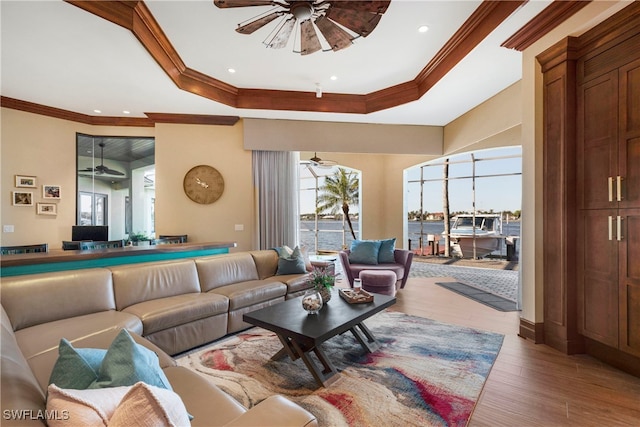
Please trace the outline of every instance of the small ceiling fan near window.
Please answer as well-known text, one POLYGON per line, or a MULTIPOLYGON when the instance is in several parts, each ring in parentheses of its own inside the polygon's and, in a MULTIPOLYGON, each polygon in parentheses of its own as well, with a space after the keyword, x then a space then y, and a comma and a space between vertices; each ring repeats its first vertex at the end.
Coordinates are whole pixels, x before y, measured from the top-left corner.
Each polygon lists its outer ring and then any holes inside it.
POLYGON ((316 152, 315 154, 314 152, 314 157, 310 158, 309 161, 311 165, 321 167, 325 167, 327 168, 332 167, 337 165, 337 162, 332 160, 324 160, 318 157, 316 152))
POLYGON ((126 175, 124 173, 104 166, 104 151, 105 143, 101 142, 97 145, 99 145, 101 149, 101 161, 100 165, 96 166, 95 168, 91 167, 88 167, 84 169, 79 170, 79 172, 86 172, 93 173, 97 175, 107 174, 111 175, 122 176, 126 175))
POLYGON ((276 49, 283 48, 287 45, 292 34, 298 28, 295 36, 300 38, 294 45, 294 52, 306 55, 319 51, 336 51, 351 46, 353 40, 361 36, 366 37, 375 29, 391 1, 370 1, 316 0, 303 1, 285 0, 280 1, 260 0, 214 0, 214 4, 219 8, 229 8, 259 6, 273 6, 275 8, 239 24, 236 31, 242 34, 250 34, 281 17, 278 24, 271 33, 263 42, 268 47, 276 49), (322 37, 318 37, 318 30, 322 37), (295 49, 299 44, 299 50, 295 49))

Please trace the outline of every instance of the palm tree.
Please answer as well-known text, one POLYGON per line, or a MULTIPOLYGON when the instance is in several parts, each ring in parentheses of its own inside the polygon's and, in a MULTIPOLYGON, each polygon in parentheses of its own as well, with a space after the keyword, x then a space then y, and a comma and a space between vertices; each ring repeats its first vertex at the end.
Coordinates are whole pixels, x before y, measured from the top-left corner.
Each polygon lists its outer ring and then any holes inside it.
POLYGON ((357 239, 355 235, 349 214, 349 205, 359 203, 359 180, 356 173, 350 172, 343 168, 338 168, 334 175, 325 177, 324 185, 319 189, 323 192, 318 196, 316 209, 318 214, 328 211, 334 216, 341 207, 343 214, 343 225, 346 218, 353 239, 357 239))

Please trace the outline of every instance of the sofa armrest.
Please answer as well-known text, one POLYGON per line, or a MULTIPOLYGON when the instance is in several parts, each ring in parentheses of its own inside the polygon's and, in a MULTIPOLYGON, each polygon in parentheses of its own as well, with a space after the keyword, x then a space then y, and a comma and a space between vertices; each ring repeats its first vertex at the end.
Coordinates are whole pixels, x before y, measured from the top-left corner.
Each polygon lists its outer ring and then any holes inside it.
POLYGON ((266 399, 226 425, 228 427, 237 427, 244 426, 251 427, 255 426, 268 427, 294 427, 298 426, 309 427, 318 425, 316 417, 312 414, 296 404, 279 395, 273 395, 266 399))
POLYGON ((414 254, 412 251, 401 249, 394 249, 394 256, 396 263, 403 265, 405 271, 404 276, 401 280, 400 288, 404 288, 409 276, 412 261, 414 254))

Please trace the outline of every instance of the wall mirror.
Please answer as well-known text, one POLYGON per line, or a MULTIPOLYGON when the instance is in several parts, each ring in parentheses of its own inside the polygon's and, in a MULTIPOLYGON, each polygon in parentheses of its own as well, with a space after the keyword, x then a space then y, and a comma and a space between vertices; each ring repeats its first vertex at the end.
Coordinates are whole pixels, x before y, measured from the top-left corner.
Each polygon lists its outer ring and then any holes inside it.
POLYGON ((109 227, 109 240, 127 239, 130 234, 144 234, 152 238, 155 232, 154 210, 155 198, 155 139, 150 137, 127 137, 97 136, 77 133, 76 137, 77 147, 77 184, 76 225, 105 225, 109 227))

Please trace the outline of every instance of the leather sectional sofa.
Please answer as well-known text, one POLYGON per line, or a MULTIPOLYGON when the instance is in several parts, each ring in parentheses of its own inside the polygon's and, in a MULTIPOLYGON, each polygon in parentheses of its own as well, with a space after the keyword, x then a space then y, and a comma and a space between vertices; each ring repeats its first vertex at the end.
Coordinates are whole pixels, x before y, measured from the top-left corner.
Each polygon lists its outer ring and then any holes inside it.
POLYGON ((2 347, 1 396, 3 425, 43 425, 43 420, 36 417, 19 420, 10 411, 27 410, 30 415, 45 410, 47 382, 57 358, 60 339, 64 337, 77 347, 107 348, 119 330, 125 327, 142 344, 156 352, 160 358, 160 363, 173 388, 181 397, 189 413, 194 416, 192 425, 316 425, 315 416, 280 396, 273 396, 248 410, 202 377, 182 367, 177 367, 171 356, 252 326, 241 321, 244 313, 301 295, 309 287, 306 274, 276 275, 279 255, 271 249, 164 262, 158 262, 2 278, 2 347))

